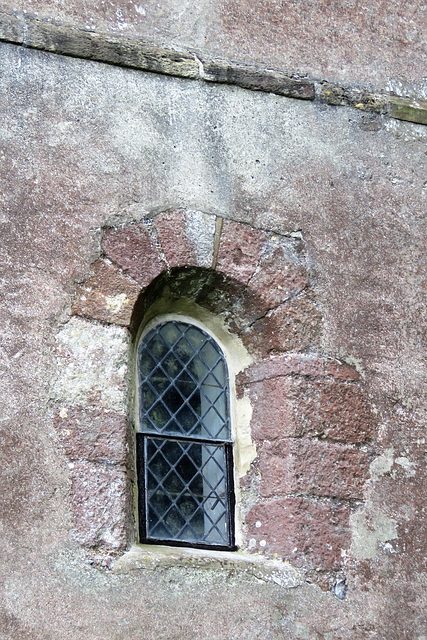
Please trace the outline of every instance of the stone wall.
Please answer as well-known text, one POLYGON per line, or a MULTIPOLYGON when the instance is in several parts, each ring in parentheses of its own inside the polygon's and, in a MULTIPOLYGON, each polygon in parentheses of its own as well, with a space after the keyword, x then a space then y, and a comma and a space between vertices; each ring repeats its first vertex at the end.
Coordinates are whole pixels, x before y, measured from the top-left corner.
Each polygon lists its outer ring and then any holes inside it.
POLYGON ((321 5, 296 19, 303 8, 209 4, 216 17, 208 26, 205 4, 185 8, 177 36, 176 8, 125 3, 107 10, 85 5, 38 3, 39 19, 19 6, 5 7, 2 16, 0 138, 2 190, 0 195, 2 322, 0 387, 3 401, 0 492, 3 551, 1 578, 0 635, 6 639, 233 638, 421 639, 425 637, 425 443, 423 322, 425 210, 425 128, 419 40, 420 6, 371 6, 358 13, 353 5, 321 5), (222 332, 235 336, 249 353, 236 380, 237 402, 250 420, 253 447, 239 482, 243 550, 261 562, 290 563, 299 577, 290 583, 228 561, 147 561, 117 572, 123 552, 135 541, 132 353, 137 331, 146 315, 183 301, 196 312, 217 319, 222 332), (187 50, 175 64, 196 65, 197 75, 184 77, 148 73, 149 45, 140 70, 96 62, 98 32, 126 40, 121 50, 132 62, 141 52, 131 37, 141 35, 163 51, 187 50), (417 123, 395 117, 392 92, 401 94, 417 111, 417 123), (220 54, 221 83, 202 78, 201 67, 220 54), (35 50, 75 46, 74 28, 87 44, 70 56, 35 50), (386 101, 365 109, 376 90, 386 101), (320 44, 304 50, 302 34, 320 44), (295 24, 290 38, 281 35, 284 25, 295 24), (257 64, 241 75, 239 63, 257 64), (297 87, 313 93, 290 97, 297 87))

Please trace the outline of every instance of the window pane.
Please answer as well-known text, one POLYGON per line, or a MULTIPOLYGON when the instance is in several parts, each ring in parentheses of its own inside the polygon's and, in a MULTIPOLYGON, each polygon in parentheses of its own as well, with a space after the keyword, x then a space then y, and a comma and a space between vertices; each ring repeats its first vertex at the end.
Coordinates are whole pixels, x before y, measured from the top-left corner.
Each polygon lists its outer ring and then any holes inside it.
POLYGON ((147 538, 224 545, 229 545, 229 533, 225 450, 225 445, 213 445, 172 440, 153 439, 146 437, 147 516, 147 538))
POLYGON ((158 325, 145 336, 139 347, 138 360, 140 387, 140 421, 142 431, 175 435, 183 434, 206 439, 230 439, 230 432, 228 414, 228 386, 227 371, 223 354, 213 339, 199 328, 180 322, 171 321, 158 325))

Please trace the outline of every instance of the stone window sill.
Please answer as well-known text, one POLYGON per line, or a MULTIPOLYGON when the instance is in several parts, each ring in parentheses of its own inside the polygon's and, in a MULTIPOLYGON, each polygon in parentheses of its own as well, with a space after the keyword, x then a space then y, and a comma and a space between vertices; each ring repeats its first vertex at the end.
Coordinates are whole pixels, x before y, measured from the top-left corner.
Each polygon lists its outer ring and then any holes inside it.
POLYGON ((240 572, 254 577, 265 582, 272 582, 286 589, 298 587, 304 582, 302 575, 293 567, 289 563, 263 557, 259 555, 248 555, 237 552, 216 551, 154 545, 135 545, 115 562, 111 572, 118 574, 127 574, 134 571, 141 571, 145 569, 150 569, 176 567, 185 567, 191 569, 206 569, 217 571, 240 572))

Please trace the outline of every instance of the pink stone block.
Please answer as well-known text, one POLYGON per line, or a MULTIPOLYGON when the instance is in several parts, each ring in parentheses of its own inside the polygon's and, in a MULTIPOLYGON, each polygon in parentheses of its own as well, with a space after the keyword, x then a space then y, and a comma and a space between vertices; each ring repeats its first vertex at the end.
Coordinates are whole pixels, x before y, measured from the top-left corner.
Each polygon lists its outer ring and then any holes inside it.
POLYGON ((72 312, 77 315, 119 325, 128 326, 130 321, 134 305, 141 290, 140 286, 135 282, 121 273, 117 267, 107 263, 101 259, 92 265, 92 274, 86 282, 77 288, 76 298, 72 306, 72 312))
POLYGON ((72 472, 71 495, 74 517, 74 537, 76 541, 85 546, 92 547, 104 546, 113 549, 120 549, 125 548, 129 540, 131 505, 131 486, 126 474, 117 468, 89 462, 76 462, 72 472))
POLYGON ((255 540, 257 550, 271 554, 275 553, 296 565, 307 568, 332 569, 339 569, 342 561, 341 550, 349 547, 350 542, 349 518, 351 510, 348 504, 330 500, 307 497, 284 497, 269 500, 252 508, 246 519, 248 538, 255 540))
POLYGON ((156 243, 149 233, 146 225, 139 223, 115 229, 110 229, 106 234, 102 242, 102 247, 107 257, 122 269, 125 273, 131 277, 143 287, 147 287, 153 279, 166 270, 166 265, 163 261, 156 243))
POLYGON ((88 408, 76 406, 67 407, 61 406, 55 413, 55 425, 59 438, 67 456, 71 461, 82 460, 119 465, 132 468, 130 457, 131 451, 130 440, 130 430, 125 416, 117 412, 110 410, 88 408))
POLYGON ((268 235, 264 232, 252 228, 246 225, 226 220, 223 224, 217 261, 216 270, 246 285, 256 269, 260 259, 262 251, 268 240, 268 235))

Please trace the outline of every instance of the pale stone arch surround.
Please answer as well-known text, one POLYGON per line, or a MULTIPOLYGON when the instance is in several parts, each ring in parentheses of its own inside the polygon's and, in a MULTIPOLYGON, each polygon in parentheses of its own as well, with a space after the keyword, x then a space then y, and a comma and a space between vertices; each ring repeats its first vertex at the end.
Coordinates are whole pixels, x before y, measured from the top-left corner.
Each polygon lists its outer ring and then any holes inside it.
MULTIPOLYGON (((103 332, 113 329, 135 342, 139 329, 156 316, 173 313, 192 319, 208 328, 220 343, 233 342, 232 350, 240 364, 235 369, 237 419, 244 434, 239 470, 240 480, 240 548, 279 556, 311 570, 336 571, 342 567, 343 550, 350 547, 349 517, 360 507, 372 452, 369 445, 375 426, 356 369, 320 354, 321 316, 317 308, 303 242, 299 234, 280 235, 197 211, 178 209, 159 213, 151 219, 107 229, 102 242, 102 256, 92 265, 89 279, 79 287, 73 307, 74 321, 103 332)), ((99 433, 93 437, 103 440, 114 420, 122 425, 119 437, 131 454, 122 457, 114 469, 123 484, 120 496, 115 496, 114 524, 104 517, 104 529, 117 531, 115 536, 103 535, 91 522, 99 515, 99 508, 74 498, 77 539, 87 546, 108 545, 118 550, 133 542, 132 507, 132 485, 134 478, 131 429, 125 421, 134 419, 125 404, 121 408, 105 406, 102 393, 89 393, 77 403, 65 392, 56 395, 64 417, 58 416, 59 432, 75 434, 62 437, 69 459, 79 465, 79 486, 84 485, 88 465, 100 465, 97 442, 92 443, 91 452, 74 444, 84 439, 78 430, 91 422, 90 416, 98 411, 99 433)), ((117 443, 112 442, 104 457, 112 457, 117 443)), ((103 488, 108 504, 108 477, 103 488)), ((102 513, 109 513, 107 503, 102 513)))

